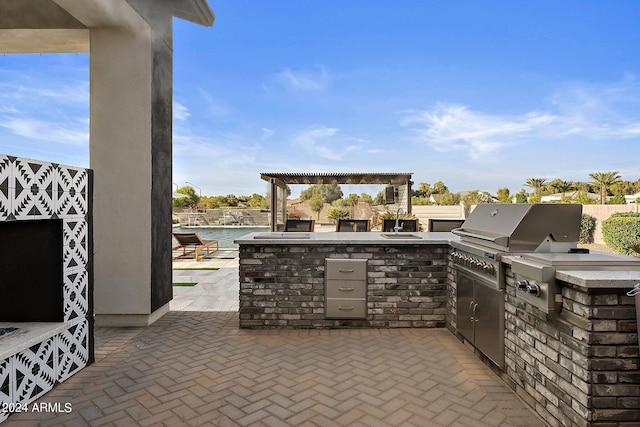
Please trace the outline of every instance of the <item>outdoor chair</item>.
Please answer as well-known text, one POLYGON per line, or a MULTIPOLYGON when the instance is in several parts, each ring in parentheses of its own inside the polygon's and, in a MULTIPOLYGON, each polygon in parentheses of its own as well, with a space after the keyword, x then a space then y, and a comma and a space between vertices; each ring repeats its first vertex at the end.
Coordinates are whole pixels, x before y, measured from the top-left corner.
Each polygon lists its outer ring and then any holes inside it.
POLYGON ((197 233, 173 233, 173 237, 179 245, 173 247, 172 251, 182 250, 182 253, 173 257, 173 260, 195 254, 195 260, 198 261, 215 253, 219 250, 219 241, 217 240, 203 241, 197 233))
POLYGON ((315 220, 306 220, 292 219, 288 219, 286 222, 284 232, 314 232, 315 220))
POLYGON ((336 226, 336 232, 370 232, 370 221, 365 219, 364 220, 348 219, 338 219, 336 226))
MULTIPOLYGON (((420 231, 420 227, 418 219, 399 219, 398 222, 403 228, 399 232, 416 232, 420 231)), ((382 226, 382 232, 395 232, 394 228, 396 221, 395 219, 384 219, 382 226)))
POLYGON ((465 220, 463 219, 429 219, 429 224, 428 222, 429 230, 427 231, 436 232, 448 232, 456 228, 460 228, 465 220))

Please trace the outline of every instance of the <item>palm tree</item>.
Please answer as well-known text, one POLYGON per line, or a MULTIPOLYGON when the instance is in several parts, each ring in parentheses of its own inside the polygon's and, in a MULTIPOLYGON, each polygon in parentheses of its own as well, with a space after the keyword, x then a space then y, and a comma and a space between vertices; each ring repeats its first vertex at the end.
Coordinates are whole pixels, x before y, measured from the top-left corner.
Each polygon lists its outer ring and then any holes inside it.
POLYGON ((593 181, 593 184, 600 189, 601 199, 601 204, 605 204, 606 200, 607 188, 611 186, 616 183, 621 181, 621 177, 618 173, 618 171, 612 171, 608 172, 600 172, 590 173, 589 176, 593 181))
POLYGON ((550 185, 555 189, 553 190, 559 193, 562 193, 562 200, 566 199, 565 198, 565 194, 566 192, 574 189, 576 184, 572 183, 574 182, 557 179, 550 183, 550 185))
POLYGON ((533 197, 534 199, 538 199, 540 197, 535 197, 540 195, 542 185, 546 182, 546 178, 528 178, 525 184, 524 185, 529 187, 533 189, 533 197))

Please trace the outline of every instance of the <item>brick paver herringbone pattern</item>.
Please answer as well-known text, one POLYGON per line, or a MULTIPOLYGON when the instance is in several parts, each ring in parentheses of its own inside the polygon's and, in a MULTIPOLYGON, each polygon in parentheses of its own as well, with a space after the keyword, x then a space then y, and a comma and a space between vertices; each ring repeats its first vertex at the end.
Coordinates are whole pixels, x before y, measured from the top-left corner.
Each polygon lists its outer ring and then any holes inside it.
POLYGON ((6 422, 6 426, 85 426, 157 426, 474 426, 545 426, 507 386, 466 347, 446 330, 423 329, 275 330, 239 330, 236 312, 171 312, 148 328, 98 328, 96 332, 96 362, 40 399, 40 403, 72 404, 70 413, 34 412, 14 414, 6 422))

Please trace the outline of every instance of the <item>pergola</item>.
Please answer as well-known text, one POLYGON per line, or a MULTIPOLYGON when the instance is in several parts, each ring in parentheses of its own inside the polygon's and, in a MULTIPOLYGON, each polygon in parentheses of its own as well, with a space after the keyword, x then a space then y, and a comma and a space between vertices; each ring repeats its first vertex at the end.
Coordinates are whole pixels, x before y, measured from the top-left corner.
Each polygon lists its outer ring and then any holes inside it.
POLYGON ((411 210, 412 173, 375 173, 371 172, 351 173, 292 173, 284 172, 268 173, 261 173, 261 179, 270 183, 270 196, 271 216, 270 223, 271 231, 277 231, 278 215, 277 205, 281 207, 281 218, 285 221, 287 209, 285 190, 289 184, 304 184, 308 185, 321 184, 375 184, 393 186, 398 189, 399 202, 396 203, 410 214, 411 210), (279 193, 282 195, 278 204, 279 193))

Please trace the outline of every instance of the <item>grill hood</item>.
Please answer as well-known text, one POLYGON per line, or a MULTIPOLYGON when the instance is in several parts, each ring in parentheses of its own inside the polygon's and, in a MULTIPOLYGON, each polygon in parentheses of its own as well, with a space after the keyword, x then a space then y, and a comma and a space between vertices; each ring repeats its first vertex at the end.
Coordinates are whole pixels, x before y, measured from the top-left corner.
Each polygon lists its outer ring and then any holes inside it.
POLYGON ((579 238, 582 212, 582 205, 576 204, 479 204, 460 227, 451 231, 455 234, 460 235, 461 241, 478 244, 507 252, 515 252, 556 251, 567 252, 570 247, 575 247, 579 238))

